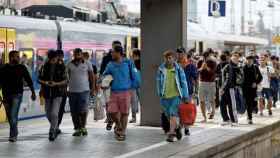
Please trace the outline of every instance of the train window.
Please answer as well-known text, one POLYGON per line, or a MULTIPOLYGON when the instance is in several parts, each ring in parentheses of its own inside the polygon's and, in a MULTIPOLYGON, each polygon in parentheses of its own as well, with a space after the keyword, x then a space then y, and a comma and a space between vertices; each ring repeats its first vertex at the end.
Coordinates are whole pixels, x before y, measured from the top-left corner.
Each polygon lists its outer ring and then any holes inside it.
POLYGON ((13 51, 11 50, 15 50, 15 47, 13 42, 10 42, 8 46, 8 52, 13 51))
POLYGON ((39 70, 46 60, 47 58, 48 49, 38 49, 36 53, 36 61, 34 67, 36 71, 39 70))
MULTIPOLYGON (((33 80, 34 76, 32 75, 33 73, 33 51, 34 53, 33 49, 20 49, 19 52, 20 52, 20 56, 21 60, 20 63, 26 66, 27 69, 30 75, 30 77, 31 75, 33 80)), ((27 83, 24 84, 26 88, 27 84, 27 83)))
POLYGON ((94 54, 95 58, 94 61, 95 59, 95 64, 98 69, 99 70, 101 66, 102 60, 104 56, 106 53, 106 51, 104 50, 96 50, 94 54))
POLYGON ((83 49, 83 52, 85 52, 89 53, 89 59, 92 63, 94 61, 92 57, 93 57, 93 50, 89 49, 83 49))
POLYGON ((5 43, 4 42, 0 42, 0 64, 3 64, 4 62, 4 57, 5 47, 5 43))
POLYGON ((33 50, 29 49, 24 49, 20 50, 21 65, 22 64, 28 67, 28 70, 29 68, 31 72, 32 71, 33 59, 33 50))
POLYGON ((32 75, 33 82, 35 89, 39 89, 40 88, 40 84, 36 81, 38 81, 39 72, 41 68, 47 59, 48 49, 37 49, 36 54, 34 61, 34 68, 33 77, 32 75))
POLYGON ((139 41, 137 40, 139 40, 138 37, 132 37, 132 42, 131 40, 132 45, 131 43, 132 50, 134 48, 139 48, 138 43, 139 45, 139 41))
POLYGON ((91 55, 93 52, 93 50, 91 49, 83 49, 83 52, 87 52, 91 55))
POLYGON ((69 61, 73 60, 73 51, 75 50, 72 49, 66 52, 64 58, 65 56, 65 59, 66 63, 71 62, 69 61))

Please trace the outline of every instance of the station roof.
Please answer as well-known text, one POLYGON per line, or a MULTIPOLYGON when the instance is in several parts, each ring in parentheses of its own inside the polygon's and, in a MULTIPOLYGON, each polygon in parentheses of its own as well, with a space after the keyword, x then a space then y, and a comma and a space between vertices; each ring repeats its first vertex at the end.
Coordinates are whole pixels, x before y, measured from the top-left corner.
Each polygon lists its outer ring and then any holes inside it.
POLYGON ((229 45, 266 45, 268 44, 268 40, 266 39, 256 37, 240 35, 229 34, 214 32, 209 32, 199 24, 191 22, 188 22, 187 25, 187 35, 188 40, 207 41, 219 41, 229 45))

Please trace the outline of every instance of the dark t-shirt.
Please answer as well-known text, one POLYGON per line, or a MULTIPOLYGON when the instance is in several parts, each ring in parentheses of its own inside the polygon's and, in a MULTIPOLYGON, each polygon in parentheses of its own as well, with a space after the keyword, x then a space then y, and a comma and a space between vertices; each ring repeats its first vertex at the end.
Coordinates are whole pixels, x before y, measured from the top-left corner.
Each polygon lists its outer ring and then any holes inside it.
POLYGON ((212 59, 207 59, 205 62, 201 61, 199 61, 198 66, 200 70, 199 71, 199 80, 203 82, 215 82, 216 74, 216 68, 217 66, 216 62, 212 59), (209 70, 205 68, 206 69, 201 69, 201 68, 203 64, 206 64, 209 69, 209 70))
POLYGON ((96 65, 92 65, 93 68, 93 72, 96 76, 97 74, 97 69, 96 65))
POLYGON ((33 83, 30 75, 27 69, 23 64, 13 65, 7 64, 0 68, 0 76, 1 76, 0 80, 0 84, 2 88, 2 91, 4 96, 8 96, 16 94, 22 94, 24 89, 24 81, 26 82, 29 87, 33 90, 34 90, 33 85, 33 83))
POLYGON ((141 69, 141 64, 140 59, 138 60, 134 60, 135 67, 136 67, 139 72, 141 69))
POLYGON ((111 56, 112 51, 111 49, 107 55, 103 57, 100 70, 100 74, 104 74, 102 73, 104 72, 106 68, 110 61, 111 63, 112 59, 112 54, 111 56))

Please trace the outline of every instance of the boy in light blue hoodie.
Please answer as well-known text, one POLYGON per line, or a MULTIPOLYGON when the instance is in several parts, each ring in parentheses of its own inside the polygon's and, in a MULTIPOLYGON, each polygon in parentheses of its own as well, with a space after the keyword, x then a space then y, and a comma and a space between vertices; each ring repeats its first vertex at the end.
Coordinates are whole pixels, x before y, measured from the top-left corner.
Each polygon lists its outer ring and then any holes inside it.
POLYGON ((170 129, 168 133, 167 141, 170 142, 174 142, 174 141, 175 136, 179 141, 182 137, 181 128, 179 124, 179 112, 178 108, 182 101, 184 102, 188 102, 189 97, 186 78, 183 69, 176 63, 175 54, 172 50, 169 50, 164 53, 164 63, 158 68, 157 77, 157 90, 159 97, 160 95, 160 100, 161 106, 170 123, 170 129))

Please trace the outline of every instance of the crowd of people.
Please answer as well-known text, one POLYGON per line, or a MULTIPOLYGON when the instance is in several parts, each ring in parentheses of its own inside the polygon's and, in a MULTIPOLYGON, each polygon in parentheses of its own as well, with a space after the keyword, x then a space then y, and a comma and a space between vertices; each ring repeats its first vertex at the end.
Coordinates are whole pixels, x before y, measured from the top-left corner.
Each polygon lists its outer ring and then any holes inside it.
MULTIPOLYGON (((200 56, 194 54, 193 49, 188 52, 183 48, 179 48, 175 51, 169 50, 163 53, 164 62, 159 68, 157 74, 157 79, 158 95, 160 96, 161 104, 164 114, 170 122, 170 127, 167 132, 167 141, 174 142, 176 137, 179 141, 182 137, 181 128, 183 127, 179 120, 179 106, 182 104, 195 104, 200 107, 203 119, 200 123, 205 123, 212 119, 216 116, 216 112, 219 107, 222 120, 221 126, 229 125, 234 126, 238 126, 238 114, 243 114, 247 111, 248 124, 253 124, 253 113, 263 116, 266 107, 269 116, 272 116, 272 107, 276 107, 279 94, 280 65, 279 61, 279 57, 271 55, 268 51, 257 54, 255 53, 242 53, 239 51, 230 52, 226 51, 219 53, 209 49, 200 56)), ((185 134, 190 135, 189 127, 185 127, 185 134)))
POLYGON ((79 48, 74 49, 73 53, 73 57, 71 61, 66 64, 64 60, 64 54, 62 50, 48 50, 47 59, 40 69, 38 75, 38 81, 33 81, 27 68, 21 61, 20 52, 16 51, 9 52, 9 63, 2 65, 0 69, 0 73, 1 77, 0 82, 3 97, 1 101, 4 105, 7 117, 10 127, 10 133, 9 142, 16 142, 18 135, 18 115, 23 97, 24 87, 27 84, 32 93, 31 98, 34 102, 37 98, 33 82, 38 82, 41 86, 39 94, 40 100, 43 99, 47 118, 50 124, 49 135, 49 140, 54 141, 58 135, 62 133, 60 127, 63 117, 67 98, 69 98, 70 111, 74 128, 73 136, 78 137, 83 136, 87 136, 88 132, 86 127, 88 116, 90 101, 91 96, 95 96, 100 91, 105 91, 110 90, 110 96, 106 101, 107 121, 107 130, 111 130, 114 123, 114 131, 116 139, 120 141, 124 141, 126 137, 126 131, 129 112, 131 107, 133 117, 131 123, 136 123, 136 114, 138 111, 139 99, 138 99, 140 83, 140 50, 137 49, 133 50, 132 60, 126 58, 121 42, 114 40, 111 51, 103 59, 99 76, 97 72, 97 68, 89 59, 90 57, 88 52, 84 52, 79 48), (112 79, 108 87, 102 87, 102 80, 110 76, 112 79))
MULTIPOLYGON (((180 124, 179 107, 182 103, 187 104, 195 104, 200 107, 203 119, 200 123, 205 123, 216 117, 216 113, 219 107, 222 119, 221 125, 238 126, 238 113, 243 114, 247 111, 248 119, 248 124, 253 124, 253 113, 259 113, 262 117, 266 106, 268 110, 268 115, 272 115, 272 107, 276 107, 279 93, 280 66, 278 57, 265 52, 258 55, 250 53, 242 53, 238 51, 217 53, 210 48, 201 55, 195 55, 193 50, 187 51, 181 47, 174 51, 169 50, 163 53, 164 62, 159 67, 156 76, 157 87, 156 91, 160 99, 162 114, 162 119, 166 119, 168 123, 168 128, 164 129, 167 135, 167 142, 173 142, 182 138, 182 127, 186 136, 190 134, 189 125, 180 124)), ((136 123, 137 119, 136 115, 139 111, 139 100, 141 80, 141 73, 140 50, 134 49, 129 59, 120 41, 114 41, 108 54, 104 56, 99 73, 97 67, 91 63, 89 54, 78 47, 73 52, 73 59, 66 64, 64 60, 64 54, 62 50, 49 50, 47 59, 40 69, 37 82, 41 85, 39 97, 44 99, 46 116, 50 124, 49 135, 49 140, 54 141, 61 132, 60 127, 62 121, 67 98, 69 98, 70 111, 74 128, 73 136, 77 137, 89 135, 86 127, 91 96, 96 96, 99 92, 110 95, 105 97, 106 117, 106 127, 108 131, 114 130, 115 139, 123 142, 126 138, 127 123, 136 123), (130 110, 132 114, 132 120, 128 120, 130 110)), ((24 84, 28 85, 32 93, 31 99, 36 101, 36 95, 31 77, 25 65, 21 64, 20 53, 12 50, 9 54, 9 63, 4 65, 0 69, 0 85, 2 90, 3 100, 10 128, 9 142, 16 142, 18 134, 18 115, 23 95, 24 84)))

